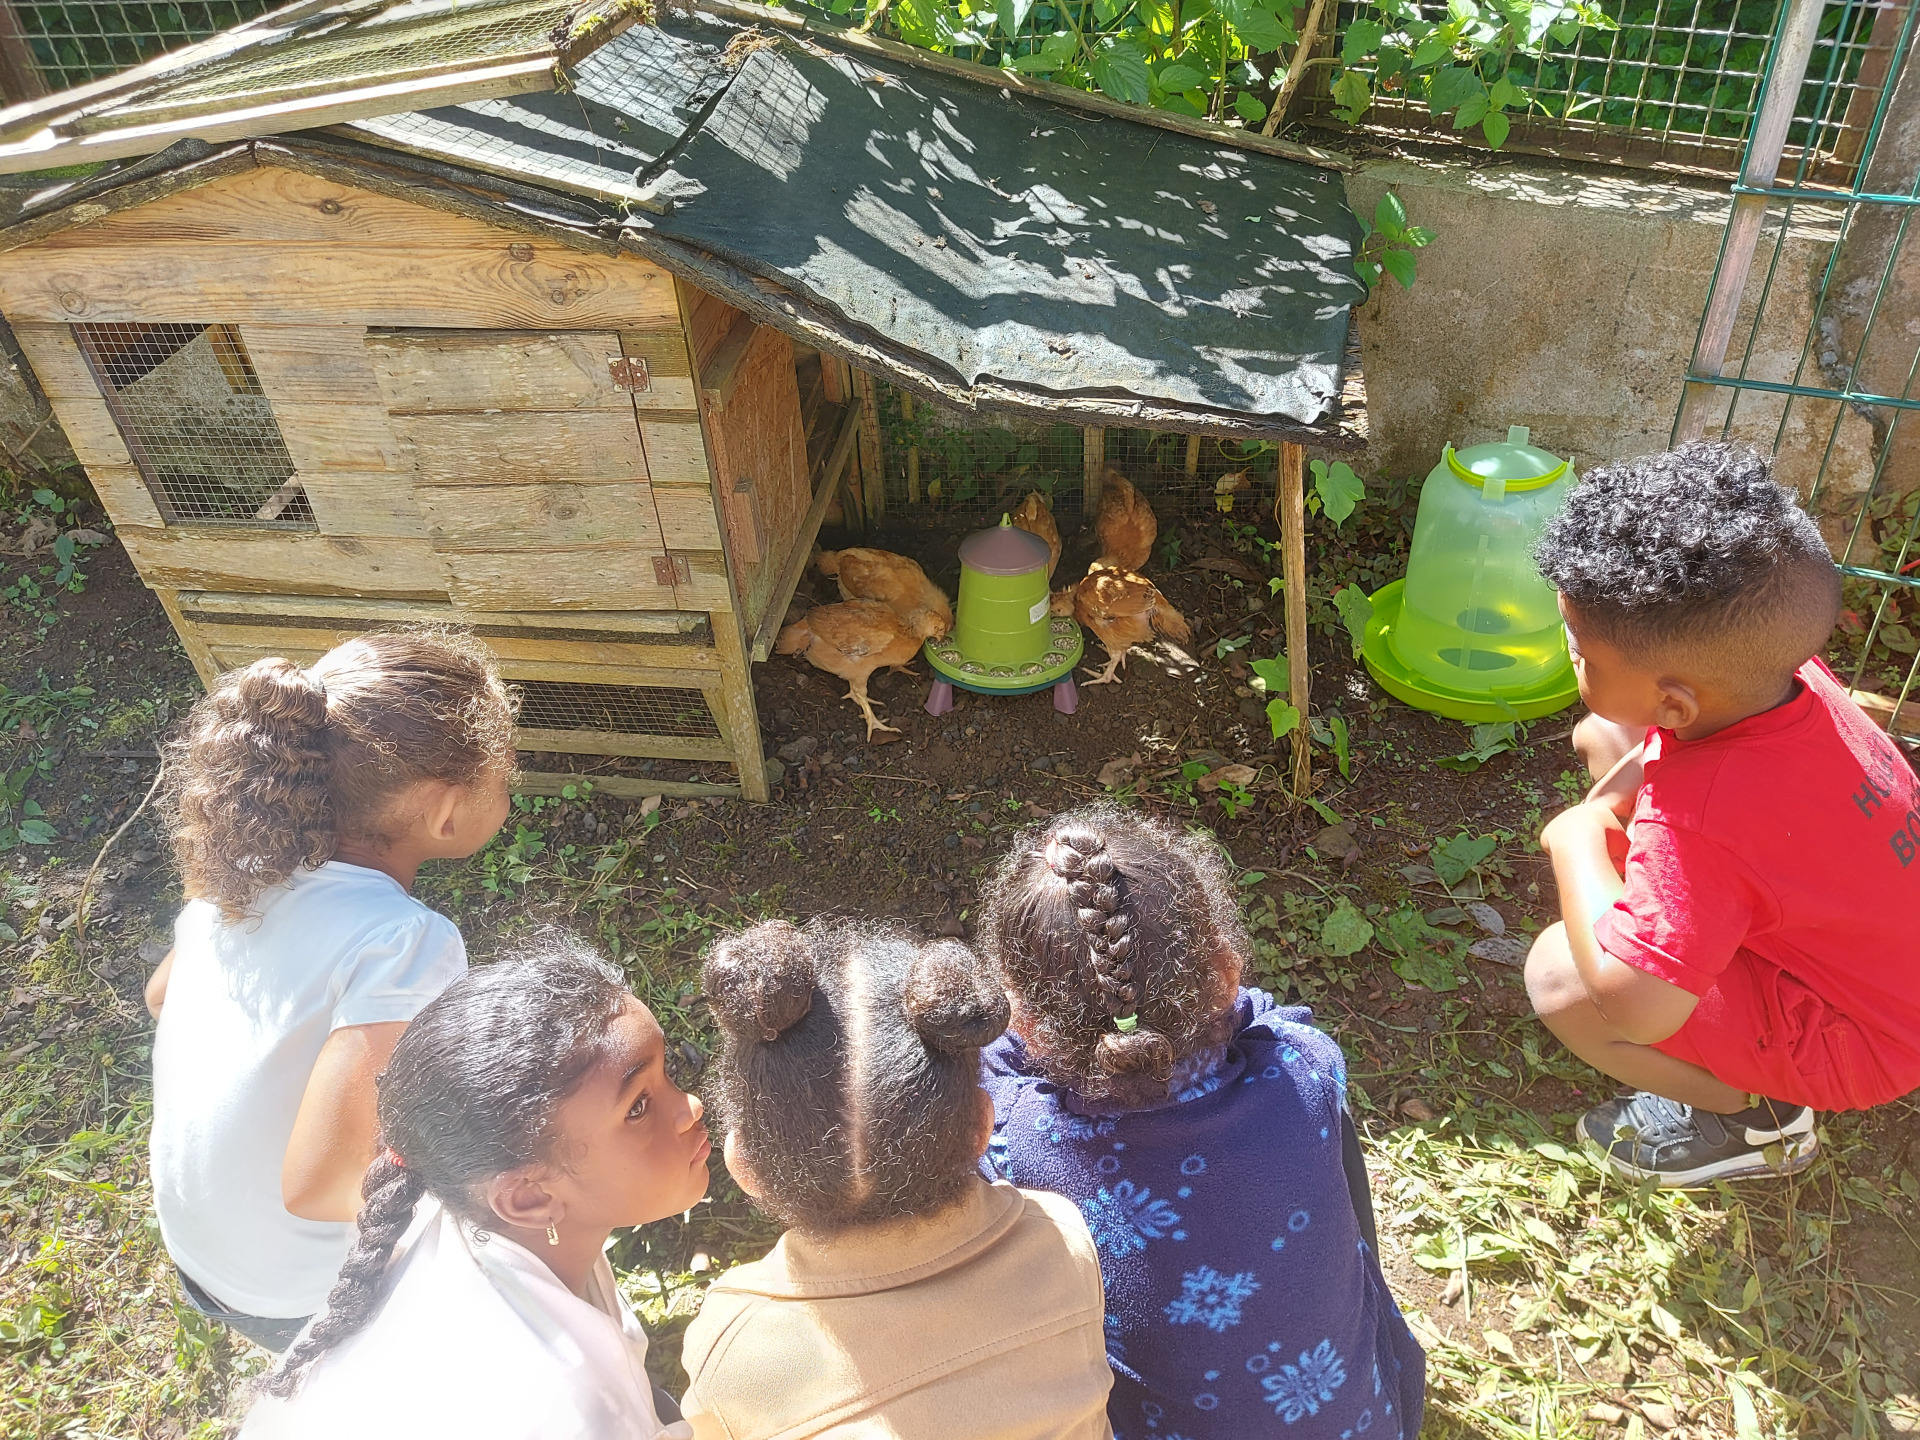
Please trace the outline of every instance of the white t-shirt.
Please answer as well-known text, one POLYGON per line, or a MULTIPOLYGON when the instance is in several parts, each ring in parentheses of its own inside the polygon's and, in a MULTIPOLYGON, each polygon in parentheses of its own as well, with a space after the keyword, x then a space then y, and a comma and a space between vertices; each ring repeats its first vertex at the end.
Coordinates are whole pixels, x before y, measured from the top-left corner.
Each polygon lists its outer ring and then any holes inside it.
POLYGON ((320 1308, 351 1245, 352 1224, 297 1219, 283 1205, 281 1175, 291 1131, 317 1056, 334 1028, 410 1020, 467 967, 458 928, 378 871, 331 860, 263 894, 249 919, 228 923, 210 902, 190 901, 176 920, 174 961, 155 1040, 151 1171, 162 1235, 174 1262, 215 1299, 242 1313, 278 1319, 307 1316, 320 1308))
POLYGON ((584 1299, 575 1295, 532 1253, 503 1237, 474 1231, 429 1200, 388 1272, 387 1293, 371 1323, 313 1362, 291 1400, 259 1399, 242 1429, 242 1440, 417 1440, 426 1435, 474 1440, 691 1440, 692 1428, 684 1421, 661 1425, 646 1368, 647 1337, 618 1292, 606 1258, 596 1261, 584 1299))

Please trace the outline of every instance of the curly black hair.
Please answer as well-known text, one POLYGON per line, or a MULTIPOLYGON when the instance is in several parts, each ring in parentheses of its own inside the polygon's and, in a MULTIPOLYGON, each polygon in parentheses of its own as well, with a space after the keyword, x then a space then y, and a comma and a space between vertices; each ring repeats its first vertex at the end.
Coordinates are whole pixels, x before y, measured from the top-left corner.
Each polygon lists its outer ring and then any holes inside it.
POLYGON ((1839 611, 1839 579, 1824 540, 1792 490, 1774 481, 1768 461, 1750 449, 1720 441, 1702 441, 1590 471, 1546 528, 1534 554, 1542 575, 1567 599, 1585 627, 1638 663, 1662 663, 1681 650, 1747 688, 1789 674, 1825 643, 1839 611))
POLYGON ((713 1093, 733 1146, 759 1183, 758 1205, 784 1223, 814 1236, 940 1211, 977 1183, 980 1048, 1003 1033, 1010 1009, 996 971, 955 940, 920 943, 885 925, 818 920, 805 927, 770 920, 725 937, 713 946, 703 968, 703 991, 722 1036, 713 1093))

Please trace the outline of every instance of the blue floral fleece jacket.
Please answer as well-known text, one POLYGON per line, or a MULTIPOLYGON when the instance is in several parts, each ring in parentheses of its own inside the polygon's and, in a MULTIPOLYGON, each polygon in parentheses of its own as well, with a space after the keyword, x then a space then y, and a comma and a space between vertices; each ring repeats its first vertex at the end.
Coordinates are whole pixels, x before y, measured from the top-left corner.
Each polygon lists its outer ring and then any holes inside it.
POLYGON ((1294 1440, 1409 1440, 1420 1431, 1425 1356, 1402 1318, 1357 1219, 1341 1159, 1345 1069, 1339 1046, 1310 1024, 1307 1009, 1278 1007, 1262 990, 1240 990, 1232 1043, 1187 1061, 1174 1078, 1173 1099, 1141 1110, 1105 1111, 1026 1071, 1023 1043, 1009 1032, 983 1053, 983 1082, 995 1104, 995 1130, 986 1165, 1014 1184, 1062 1193, 1080 1205, 1098 1247, 1105 1289, 1107 1348, 1115 1379, 1108 1410, 1117 1440, 1218 1440, 1278 1435, 1294 1440))

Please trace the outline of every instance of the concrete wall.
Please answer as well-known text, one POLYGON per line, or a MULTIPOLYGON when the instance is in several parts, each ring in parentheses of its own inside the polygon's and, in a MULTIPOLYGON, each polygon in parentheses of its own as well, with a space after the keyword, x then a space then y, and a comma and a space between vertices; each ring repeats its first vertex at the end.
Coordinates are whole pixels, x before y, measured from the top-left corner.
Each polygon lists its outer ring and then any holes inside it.
MULTIPOLYGON (((1531 426, 1535 442, 1584 466, 1666 448, 1731 201, 1726 182, 1689 183, 1633 171, 1609 171, 1517 157, 1489 163, 1375 161, 1347 180, 1355 211, 1369 216, 1385 191, 1396 190, 1413 220, 1439 236, 1420 256, 1417 283, 1406 292, 1387 279, 1359 315, 1376 467, 1394 474, 1425 474, 1443 447, 1501 438, 1512 423, 1531 426)), ((1748 374, 1791 381, 1806 346, 1820 276, 1838 232, 1832 219, 1800 206, 1792 231, 1769 230, 1762 244, 1732 353, 1754 344, 1748 374), (1759 335, 1752 335, 1759 281, 1772 272, 1759 335)), ((1788 413, 1779 474, 1804 489, 1818 472, 1835 407, 1802 400, 1788 413)), ((1868 425, 1845 419, 1827 470, 1835 501, 1856 500, 1871 474, 1868 425)), ((1734 417, 1733 433, 1770 449, 1783 409, 1775 399, 1743 396, 1734 417)), ((1825 383, 1810 366, 1806 383, 1825 383)))

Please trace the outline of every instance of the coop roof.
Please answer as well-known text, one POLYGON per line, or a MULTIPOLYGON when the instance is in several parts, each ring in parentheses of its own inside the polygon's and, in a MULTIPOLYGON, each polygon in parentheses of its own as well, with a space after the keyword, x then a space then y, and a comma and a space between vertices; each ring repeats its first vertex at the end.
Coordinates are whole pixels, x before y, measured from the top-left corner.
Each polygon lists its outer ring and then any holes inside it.
POLYGON ((449 208, 491 208, 495 217, 645 254, 766 322, 960 409, 1016 411, 1087 423, 1290 438, 1352 447, 1364 434, 1350 345, 1350 308, 1365 296, 1350 263, 1359 233, 1328 157, 1253 136, 1167 122, 972 67, 763 12, 706 0, 707 13, 626 30, 573 60, 564 92, 490 95, 439 108, 349 119, 323 135, 310 132, 220 152, 191 143, 39 201, 0 243, 21 243, 82 204, 117 206, 238 163, 282 163, 329 172, 449 208))

